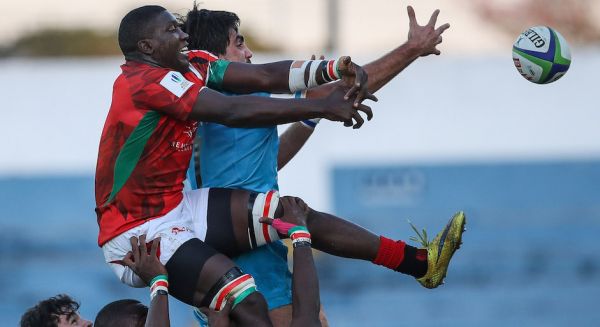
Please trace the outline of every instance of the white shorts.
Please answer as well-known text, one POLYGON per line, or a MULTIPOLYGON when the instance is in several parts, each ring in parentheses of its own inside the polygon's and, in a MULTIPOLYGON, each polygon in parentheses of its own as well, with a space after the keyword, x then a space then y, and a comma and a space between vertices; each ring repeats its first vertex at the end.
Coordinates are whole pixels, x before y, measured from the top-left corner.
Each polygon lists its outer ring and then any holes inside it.
POLYGON ((161 237, 159 258, 162 264, 166 264, 180 246, 192 238, 198 238, 203 241, 206 237, 207 225, 208 188, 183 192, 183 200, 178 206, 162 217, 152 219, 119 235, 103 245, 102 248, 106 261, 120 280, 127 285, 134 287, 143 287, 148 286, 130 268, 125 266, 120 262, 131 249, 130 237, 134 236, 138 237, 146 233, 146 242, 151 242, 154 238, 161 237))

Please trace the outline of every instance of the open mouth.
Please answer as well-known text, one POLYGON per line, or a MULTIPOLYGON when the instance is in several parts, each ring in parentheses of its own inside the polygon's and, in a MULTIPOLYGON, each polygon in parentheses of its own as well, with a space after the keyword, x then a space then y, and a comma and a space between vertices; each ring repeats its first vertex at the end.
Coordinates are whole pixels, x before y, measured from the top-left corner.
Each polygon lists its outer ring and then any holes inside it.
POLYGON ((179 52, 186 54, 188 51, 188 45, 187 44, 179 50, 181 51, 179 52))

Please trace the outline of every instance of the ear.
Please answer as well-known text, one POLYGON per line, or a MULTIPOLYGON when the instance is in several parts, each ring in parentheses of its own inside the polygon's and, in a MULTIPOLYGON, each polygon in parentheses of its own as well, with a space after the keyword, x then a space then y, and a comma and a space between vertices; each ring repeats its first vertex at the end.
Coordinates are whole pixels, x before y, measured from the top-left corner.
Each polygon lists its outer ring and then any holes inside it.
POLYGON ((142 53, 148 55, 152 55, 154 51, 154 45, 151 39, 143 39, 137 42, 137 44, 138 50, 142 53))

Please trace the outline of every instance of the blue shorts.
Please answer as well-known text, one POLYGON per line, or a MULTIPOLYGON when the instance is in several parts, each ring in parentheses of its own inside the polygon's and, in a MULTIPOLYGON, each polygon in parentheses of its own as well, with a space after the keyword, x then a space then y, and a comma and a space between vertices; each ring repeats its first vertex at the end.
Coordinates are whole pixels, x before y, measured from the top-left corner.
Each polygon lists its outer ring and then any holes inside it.
POLYGON ((236 264, 241 268, 243 272, 252 275, 255 280, 258 290, 265 296, 269 310, 288 305, 292 303, 292 276, 289 270, 287 257, 288 249, 281 240, 274 242, 258 248, 233 259, 236 264))
MULTIPOLYGON (((279 240, 258 248, 233 259, 234 262, 241 268, 243 272, 252 275, 255 280, 258 291, 261 292, 266 299, 269 311, 292 303, 292 276, 289 270, 287 257, 288 249, 281 240, 279 240)), ((206 317, 198 311, 194 309, 194 316, 201 326, 207 326, 206 321, 206 317)))

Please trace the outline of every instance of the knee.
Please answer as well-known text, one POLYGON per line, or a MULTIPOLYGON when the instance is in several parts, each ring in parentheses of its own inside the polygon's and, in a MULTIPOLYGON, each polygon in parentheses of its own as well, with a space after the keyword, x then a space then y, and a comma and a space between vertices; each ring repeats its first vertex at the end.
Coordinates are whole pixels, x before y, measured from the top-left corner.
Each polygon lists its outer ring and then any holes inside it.
POLYGON ((236 324, 236 326, 273 326, 268 315, 268 307, 264 296, 258 292, 253 292, 253 293, 244 298, 232 311, 232 319, 236 324))

